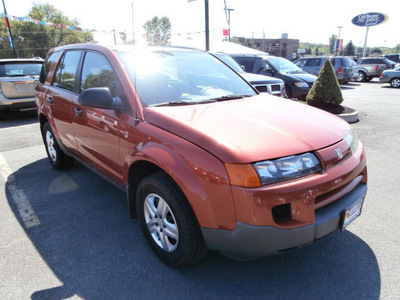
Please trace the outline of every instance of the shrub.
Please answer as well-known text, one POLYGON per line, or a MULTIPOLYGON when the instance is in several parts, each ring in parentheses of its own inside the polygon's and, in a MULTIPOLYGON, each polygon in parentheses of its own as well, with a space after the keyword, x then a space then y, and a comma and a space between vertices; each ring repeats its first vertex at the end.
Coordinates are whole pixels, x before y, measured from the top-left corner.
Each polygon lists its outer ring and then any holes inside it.
POLYGON ((306 98, 307 103, 313 106, 322 108, 327 107, 332 107, 339 106, 343 102, 343 98, 338 80, 337 80, 334 69, 330 60, 331 59, 326 59, 324 64, 320 72, 318 77, 309 92, 306 98))

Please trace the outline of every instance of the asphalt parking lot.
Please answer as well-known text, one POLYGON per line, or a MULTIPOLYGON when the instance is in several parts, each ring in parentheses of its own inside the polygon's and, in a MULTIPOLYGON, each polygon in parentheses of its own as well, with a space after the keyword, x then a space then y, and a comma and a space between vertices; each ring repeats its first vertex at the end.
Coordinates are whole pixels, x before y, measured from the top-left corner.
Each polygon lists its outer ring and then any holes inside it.
POLYGON ((351 83, 341 86, 346 105, 359 111, 359 122, 352 125, 366 149, 369 174, 369 189, 362 215, 343 232, 337 232, 309 246, 292 252, 248 262, 235 262, 212 251, 195 266, 187 269, 172 269, 164 264, 152 253, 140 231, 138 222, 129 218, 125 194, 120 190, 79 164, 66 171, 55 171, 48 162, 34 111, 13 112, 0 123, 0 299, 9 299, 323 299, 400 299, 400 235, 399 231, 400 217, 400 159, 400 89, 393 89, 375 79, 367 83, 351 83))

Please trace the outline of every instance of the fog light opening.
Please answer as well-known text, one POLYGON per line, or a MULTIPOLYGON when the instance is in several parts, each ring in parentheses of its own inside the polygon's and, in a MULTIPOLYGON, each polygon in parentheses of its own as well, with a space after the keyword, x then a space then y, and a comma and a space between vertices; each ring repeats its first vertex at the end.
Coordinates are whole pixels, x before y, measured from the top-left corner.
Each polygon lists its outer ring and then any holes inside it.
POLYGON ((291 220, 292 218, 291 208, 291 204, 289 203, 285 204, 279 205, 273 207, 272 209, 272 213, 273 219, 275 222, 279 222, 291 220))

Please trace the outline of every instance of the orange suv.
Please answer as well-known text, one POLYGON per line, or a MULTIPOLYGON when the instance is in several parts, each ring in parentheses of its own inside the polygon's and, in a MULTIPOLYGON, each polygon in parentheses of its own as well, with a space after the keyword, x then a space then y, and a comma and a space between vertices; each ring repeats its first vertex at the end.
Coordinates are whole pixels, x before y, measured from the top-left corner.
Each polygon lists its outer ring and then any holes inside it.
POLYGON ((57 169, 70 167, 74 159, 87 166, 126 191, 130 216, 138 217, 145 237, 156 254, 169 265, 179 267, 191 265, 203 257, 209 249, 219 251, 232 258, 256 258, 303 246, 323 237, 336 230, 346 228, 350 222, 360 215, 367 188, 367 170, 364 149, 349 124, 334 115, 285 99, 258 92, 245 80, 219 60, 206 52, 171 47, 161 48, 145 48, 133 47, 114 49, 92 44, 61 46, 50 51, 43 66, 36 94, 36 104, 44 143, 50 163, 57 169))

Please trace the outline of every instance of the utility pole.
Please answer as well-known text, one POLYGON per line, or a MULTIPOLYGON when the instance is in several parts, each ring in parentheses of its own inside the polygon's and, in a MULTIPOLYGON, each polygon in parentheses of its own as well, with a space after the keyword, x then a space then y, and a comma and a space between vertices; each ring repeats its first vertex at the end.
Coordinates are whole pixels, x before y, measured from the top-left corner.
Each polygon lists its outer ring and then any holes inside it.
POLYGON ((206 46, 206 51, 208 51, 210 50, 209 37, 209 0, 205 0, 205 34, 206 42, 205 40, 206 46))
POLYGON ((7 14, 6 7, 4 1, 5 0, 2 0, 4 11, 5 16, 5 20, 7 31, 9 38, 10 45, 14 52, 15 58, 18 58, 18 55, 15 47, 13 43, 13 39, 11 30, 8 19, 7 14))

